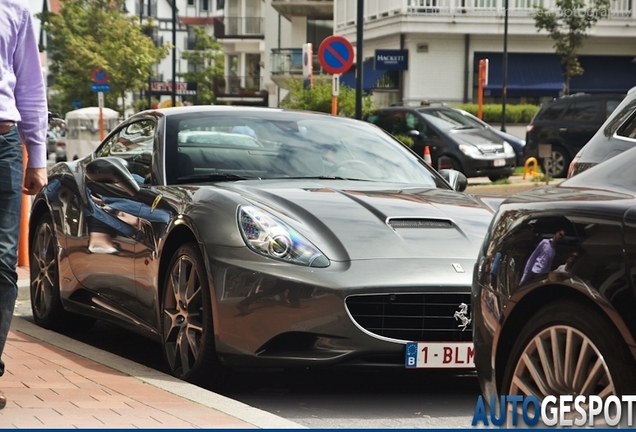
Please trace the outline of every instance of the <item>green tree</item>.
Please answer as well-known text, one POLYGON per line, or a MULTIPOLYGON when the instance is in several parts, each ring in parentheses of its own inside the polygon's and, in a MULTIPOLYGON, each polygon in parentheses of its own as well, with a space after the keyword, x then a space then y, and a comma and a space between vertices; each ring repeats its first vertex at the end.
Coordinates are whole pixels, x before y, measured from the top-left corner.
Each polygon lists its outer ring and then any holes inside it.
MULTIPOLYGON (((196 40, 193 49, 182 52, 182 59, 187 60, 189 65, 193 70, 189 72, 176 74, 189 82, 197 82, 197 91, 196 104, 209 104, 215 102, 214 83, 224 76, 224 55, 222 51, 222 46, 212 37, 206 34, 205 29, 200 27, 195 27, 194 29, 196 40)), ((189 96, 187 100, 194 103, 194 97, 189 96)))
MULTIPOLYGON (((328 113, 332 113, 332 84, 331 80, 314 79, 314 84, 312 88, 306 88, 302 80, 288 80, 289 93, 285 99, 280 103, 281 107, 293 109, 304 110, 328 113)), ((338 107, 338 115, 342 116, 351 117, 355 116, 355 98, 356 94, 355 90, 342 84, 339 89, 339 93, 337 101, 338 107)), ((362 112, 363 116, 370 113, 376 108, 370 95, 364 94, 362 100, 362 112)))
POLYGON ((583 0, 556 0, 557 11, 549 11, 545 6, 537 6, 534 17, 535 25, 539 32, 544 29, 549 33, 549 37, 554 41, 554 48, 556 53, 560 58, 564 69, 565 83, 564 94, 570 94, 570 77, 581 75, 584 71, 579 62, 577 53, 582 46, 588 30, 600 19, 608 16, 610 5, 610 0, 591 0, 587 2, 583 0))
POLYGON ((152 22, 142 27, 137 18, 128 15, 123 8, 125 0, 60 0, 60 14, 45 12, 39 14, 44 30, 49 34, 49 42, 46 48, 51 63, 50 70, 55 77, 53 89, 59 92, 64 109, 61 114, 71 109, 71 101, 78 100, 85 106, 97 106, 97 96, 92 90, 92 69, 103 68, 109 75, 110 92, 106 92, 104 105, 123 113, 125 106, 119 106, 118 100, 124 101, 126 93, 147 88, 148 77, 153 75, 152 66, 167 55, 171 45, 156 47, 152 39, 144 34, 152 22))

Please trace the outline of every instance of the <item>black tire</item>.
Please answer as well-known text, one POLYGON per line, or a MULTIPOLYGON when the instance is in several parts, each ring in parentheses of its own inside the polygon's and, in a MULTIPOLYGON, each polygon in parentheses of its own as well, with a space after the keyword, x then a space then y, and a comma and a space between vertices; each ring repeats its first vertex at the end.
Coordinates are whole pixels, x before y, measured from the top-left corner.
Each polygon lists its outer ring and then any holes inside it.
POLYGON ((33 318, 36 324, 42 327, 54 330, 88 330, 94 325, 95 319, 78 315, 65 311, 60 299, 59 269, 57 252, 58 244, 52 220, 49 214, 45 214, 40 219, 36 227, 30 248, 30 295, 33 318))
POLYGON ((490 175, 488 177, 491 182, 495 182, 499 180, 509 179, 509 175, 490 175))
MULTIPOLYGON (((571 160, 571 159, 567 151, 564 150, 561 146, 557 145, 552 145, 552 156, 549 163, 548 168, 548 173, 550 177, 557 178, 565 178, 567 174, 571 160)), ((540 163, 541 169, 545 171, 545 160, 541 158, 540 163)))
POLYGON ((206 270, 198 246, 194 241, 180 247, 171 259, 163 286, 162 317, 163 351, 166 362, 173 375, 186 381, 200 385, 213 385, 218 384, 223 373, 215 348, 211 301, 206 270))
POLYGON ((507 364, 500 394, 523 395, 534 394, 541 401, 547 394, 598 395, 603 389, 607 392, 606 396, 613 394, 620 395, 636 393, 636 363, 625 342, 608 318, 585 304, 571 300, 559 300, 544 307, 531 318, 521 331, 514 345, 507 364), (572 362, 580 361, 588 366, 582 367, 577 377, 572 369, 565 368, 565 350, 572 362), (547 360, 542 363, 539 357, 539 346, 545 350, 547 360), (601 366, 596 374, 590 375, 590 370, 597 361, 601 366), (583 341, 588 342, 588 351, 582 355, 580 349, 583 341), (555 361, 553 346, 559 346, 559 361, 555 361), (534 375, 529 372, 528 360, 534 369, 534 375), (589 380, 589 387, 585 389, 580 387, 589 380), (567 377, 565 370, 573 371, 567 377), (568 336, 569 344, 566 344, 565 334, 568 336), (551 381, 550 376, 556 377, 551 381))

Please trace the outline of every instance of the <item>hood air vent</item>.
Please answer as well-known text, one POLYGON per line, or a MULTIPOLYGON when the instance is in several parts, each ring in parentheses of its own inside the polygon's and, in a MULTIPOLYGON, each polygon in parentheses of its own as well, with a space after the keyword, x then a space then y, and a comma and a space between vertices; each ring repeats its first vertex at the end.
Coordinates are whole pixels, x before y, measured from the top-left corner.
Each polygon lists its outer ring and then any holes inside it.
POLYGON ((410 219, 403 218, 405 219, 389 219, 386 223, 394 229, 415 228, 452 228, 453 224, 449 220, 431 219, 416 219, 408 218, 410 219))

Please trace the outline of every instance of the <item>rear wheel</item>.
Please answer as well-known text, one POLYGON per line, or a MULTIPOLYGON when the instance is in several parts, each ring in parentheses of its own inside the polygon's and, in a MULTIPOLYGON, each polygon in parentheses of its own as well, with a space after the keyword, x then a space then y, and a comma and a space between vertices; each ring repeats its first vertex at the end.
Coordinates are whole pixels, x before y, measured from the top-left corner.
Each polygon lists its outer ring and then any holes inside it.
MULTIPOLYGON (((554 178, 566 178, 570 162, 571 162, 569 154, 559 145, 553 145, 552 147, 551 158, 548 162, 548 166, 547 171, 549 175, 554 178)), ((541 169, 545 170, 545 160, 543 159, 540 161, 541 165, 541 169)))
POLYGON ((46 214, 41 217, 36 228, 30 248, 30 294, 33 317, 36 324, 47 329, 89 329, 95 323, 94 319, 66 312, 63 307, 60 298, 59 272, 58 257, 58 244, 50 214, 46 214))
POLYGON ((216 383, 221 372, 221 366, 215 350, 211 302, 207 277, 205 267, 196 243, 192 242, 181 246, 172 257, 164 284, 162 315, 164 356, 172 373, 178 378, 197 384, 211 384, 216 383))
POLYGON ((509 177, 509 175, 490 175, 488 177, 491 182, 494 182, 500 180, 508 179, 509 177))
POLYGON ((505 372, 501 394, 535 396, 541 402, 546 395, 598 395, 604 399, 611 395, 635 394, 636 390, 636 365, 624 341, 607 318, 588 306, 571 300, 561 300, 545 307, 531 318, 521 332, 514 346, 505 372))

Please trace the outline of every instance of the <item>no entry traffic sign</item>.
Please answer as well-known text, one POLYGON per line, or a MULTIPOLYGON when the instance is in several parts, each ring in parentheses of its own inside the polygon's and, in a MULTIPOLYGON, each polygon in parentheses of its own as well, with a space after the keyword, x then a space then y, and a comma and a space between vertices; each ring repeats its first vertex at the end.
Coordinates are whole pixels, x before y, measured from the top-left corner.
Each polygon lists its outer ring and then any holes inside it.
POLYGON ((332 74, 338 74, 346 72, 352 65, 354 60, 354 52, 351 44, 345 37, 333 35, 325 38, 319 47, 318 56, 320 63, 324 70, 332 74))

